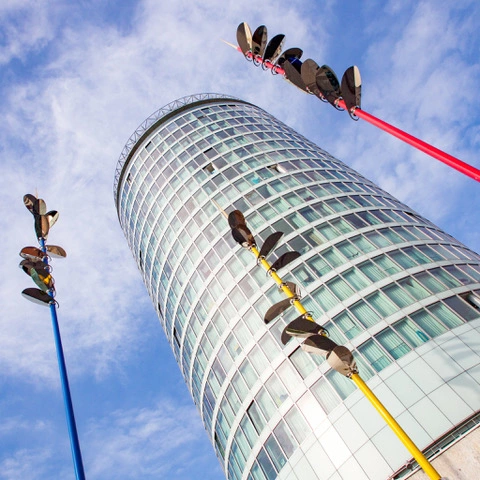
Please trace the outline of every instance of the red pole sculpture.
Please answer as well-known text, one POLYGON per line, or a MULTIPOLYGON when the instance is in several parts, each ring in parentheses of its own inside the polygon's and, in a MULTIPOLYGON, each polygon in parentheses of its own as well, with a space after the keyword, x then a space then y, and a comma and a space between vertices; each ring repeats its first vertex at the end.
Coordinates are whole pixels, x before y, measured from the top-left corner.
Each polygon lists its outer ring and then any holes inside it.
MULTIPOLYGON (((336 103, 337 106, 349 111, 349 113, 366 121, 436 159, 477 181, 480 182, 480 170, 433 146, 376 117, 357 106, 349 109, 347 107, 344 100, 341 97, 336 103)), ((249 50, 245 55, 247 59, 251 60, 257 65, 262 65, 262 68, 269 69, 275 74, 285 76, 285 70, 280 66, 268 60, 264 60, 261 56, 255 55, 249 50)), ((225 42, 243 54, 241 47, 225 42)))

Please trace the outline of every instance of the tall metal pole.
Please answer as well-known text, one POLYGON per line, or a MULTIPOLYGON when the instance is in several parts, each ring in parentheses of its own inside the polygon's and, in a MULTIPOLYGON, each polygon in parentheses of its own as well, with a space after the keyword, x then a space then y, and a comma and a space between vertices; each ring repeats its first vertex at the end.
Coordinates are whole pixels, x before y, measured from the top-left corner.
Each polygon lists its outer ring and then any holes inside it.
MULTIPOLYGON (((380 119, 360 108, 354 108, 351 113, 379 128, 423 152, 477 181, 480 182, 480 170, 437 148, 380 119)), ((284 69, 268 61, 264 61, 261 57, 254 57, 250 51, 246 56, 249 59, 253 60, 264 68, 269 69, 274 73, 285 76, 284 69)), ((339 100, 338 105, 342 108, 347 109, 343 100, 339 100)), ((225 42, 237 50, 243 54, 241 48, 225 42)))
MULTIPOLYGON (((85 480, 85 476, 82 458, 74 414, 68 379, 61 338, 56 309, 56 302, 51 302, 49 306, 51 315, 58 362, 65 409, 66 411, 67 423, 75 472, 76 480, 85 480)), ((47 251, 44 238, 40 238, 39 242, 42 250, 45 255, 44 262, 48 265, 47 251)), ((53 297, 53 293, 51 292, 49 294, 53 297)))
MULTIPOLYGON (((442 480, 441 476, 411 439, 360 376, 355 366, 355 370, 350 369, 350 371, 346 376, 352 380, 372 405, 382 417, 397 437, 407 449, 426 474, 430 480, 442 480)), ((272 268, 270 264, 260 253, 255 244, 248 245, 248 250, 252 252, 257 259, 258 264, 261 264, 267 272, 291 301, 292 305, 308 320, 314 322, 313 318, 305 308, 299 299, 278 274, 272 268)))

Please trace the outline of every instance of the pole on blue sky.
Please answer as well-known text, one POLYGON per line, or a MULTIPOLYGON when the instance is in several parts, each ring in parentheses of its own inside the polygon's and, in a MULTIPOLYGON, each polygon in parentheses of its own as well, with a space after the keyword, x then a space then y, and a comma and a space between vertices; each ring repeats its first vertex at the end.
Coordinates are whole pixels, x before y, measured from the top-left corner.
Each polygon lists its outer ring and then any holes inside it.
POLYGON ((85 480, 85 475, 72 402, 60 331, 57 314, 57 303, 55 299, 55 291, 54 280, 51 274, 53 269, 49 263, 49 257, 66 258, 66 253, 63 248, 55 245, 47 245, 46 242, 50 228, 54 225, 58 218, 58 212, 53 210, 46 213, 45 201, 27 193, 24 197, 24 204, 34 217, 34 226, 36 235, 40 248, 28 246, 21 250, 20 255, 23 259, 20 263, 20 267, 30 276, 38 288, 28 288, 22 291, 22 295, 29 300, 40 305, 49 306, 51 317, 63 396, 76 479, 85 480))

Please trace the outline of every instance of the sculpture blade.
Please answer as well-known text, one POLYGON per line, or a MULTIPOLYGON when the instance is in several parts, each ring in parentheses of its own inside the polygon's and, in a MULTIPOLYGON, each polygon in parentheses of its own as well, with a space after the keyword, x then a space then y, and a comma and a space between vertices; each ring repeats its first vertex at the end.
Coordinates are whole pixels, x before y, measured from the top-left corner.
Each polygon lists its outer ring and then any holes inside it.
POLYGON ((231 229, 235 228, 240 225, 246 226, 246 222, 245 218, 243 214, 240 210, 233 210, 228 216, 228 222, 231 229))
POLYGON ((255 245, 255 241, 253 235, 249 229, 244 225, 240 225, 232 229, 232 235, 236 242, 246 248, 251 247, 255 245))
POLYGON ((305 83, 302 78, 300 73, 301 69, 301 61, 297 59, 286 59, 282 66, 285 72, 285 78, 291 83, 301 90, 308 93, 305 83))
POLYGON ((337 101, 340 97, 340 86, 337 78, 335 74, 331 68, 324 64, 318 71, 316 79, 317 86, 322 94, 329 103, 335 106, 337 101))
POLYGON ((58 211, 54 210, 48 212, 44 215, 47 217, 49 225, 49 228, 53 227, 53 226, 57 221, 59 217, 59 215, 58 211))
POLYGON ((314 322, 306 319, 304 315, 301 315, 288 324, 284 329, 281 336, 281 340, 284 345, 289 341, 291 337, 306 338, 310 336, 318 333, 323 330, 321 326, 314 322))
POLYGON ((312 59, 308 59, 302 63, 301 70, 301 76, 308 90, 312 93, 318 97, 320 97, 321 93, 317 85, 317 73, 320 68, 316 62, 312 59))
POLYGON ((35 215, 35 226, 34 224, 36 234, 38 239, 42 238, 46 240, 48 236, 50 226, 48 218, 46 215, 35 215))
POLYGON ((278 34, 271 39, 268 43, 265 49, 264 55, 263 57, 265 61, 269 61, 275 64, 275 61, 282 51, 285 39, 285 35, 281 34, 278 34))
POLYGON ((279 57, 276 63, 277 65, 282 66, 285 61, 291 58, 291 59, 298 60, 302 57, 303 53, 302 49, 296 47, 292 47, 284 51, 279 57))
POLYGON ((27 260, 34 261, 42 261, 42 260, 45 256, 41 249, 38 248, 33 246, 28 246, 26 247, 25 247, 21 250, 19 255, 23 258, 27 260))
POLYGON ((65 258, 67 255, 66 251, 61 247, 56 245, 46 245, 46 248, 49 255, 53 258, 65 258))
POLYGON ((240 48, 244 55, 251 51, 252 51, 252 35, 251 30, 249 26, 246 22, 242 22, 237 28, 236 37, 237 35, 237 42, 240 48))
POLYGON ((262 258, 266 258, 276 246, 283 235, 283 232, 274 232, 274 233, 268 236, 261 248, 259 253, 259 257, 262 258))
POLYGON ((350 66, 345 72, 342 78, 341 87, 341 95, 345 102, 347 109, 350 110, 356 107, 361 108, 361 79, 359 70, 357 66, 350 66))
POLYGON ((308 353, 317 354, 321 355, 326 356, 338 345, 329 338, 322 335, 316 334, 311 336, 310 336, 301 344, 301 348, 308 353))
POLYGON ((264 317, 264 321, 267 325, 270 322, 286 310, 291 306, 291 299, 287 298, 275 304, 269 308, 264 317))
POLYGON ((294 251, 290 251, 285 253, 275 261, 272 265, 270 269, 274 271, 277 271, 286 266, 290 263, 294 261, 295 259, 299 258, 301 254, 298 252, 294 251))
POLYGON ((265 51, 266 46, 268 38, 267 27, 264 25, 262 25, 257 28, 253 34, 252 39, 252 50, 253 54, 262 57, 265 51))
POLYGON ((28 300, 41 305, 48 306, 53 300, 51 296, 45 292, 36 288, 27 288, 22 291, 22 296, 28 300))

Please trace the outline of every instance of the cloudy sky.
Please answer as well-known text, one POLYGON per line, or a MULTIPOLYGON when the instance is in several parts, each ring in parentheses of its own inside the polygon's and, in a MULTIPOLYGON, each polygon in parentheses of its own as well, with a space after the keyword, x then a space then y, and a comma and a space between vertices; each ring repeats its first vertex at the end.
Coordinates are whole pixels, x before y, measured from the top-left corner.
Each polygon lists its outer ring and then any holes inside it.
POLYGON ((0 156, 3 184, 0 203, 5 265, 1 281, 3 312, 0 323, 0 480, 74 479, 49 311, 24 300, 19 293, 32 282, 18 267, 20 248, 35 244, 32 218, 22 204, 24 193, 37 193, 61 215, 48 240, 67 249, 68 259, 54 261, 60 322, 86 473, 89 479, 125 479, 216 480, 224 478, 163 334, 117 221, 112 192, 115 164, 128 137, 149 114, 176 98, 195 93, 214 92, 234 95, 259 105, 377 183, 476 251, 480 251, 479 219, 480 185, 364 122, 358 122, 294 88, 285 81, 253 67, 219 38, 234 42, 237 24, 245 20, 253 27, 266 23, 271 34, 286 33, 288 47, 303 47, 306 56, 331 66, 340 77, 347 67, 357 63, 363 76, 363 109, 479 168, 480 113, 480 4, 475 0, 366 0, 362 2, 326 0, 243 0, 123 0, 3 0, 0 4, 0 156))

